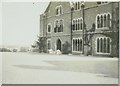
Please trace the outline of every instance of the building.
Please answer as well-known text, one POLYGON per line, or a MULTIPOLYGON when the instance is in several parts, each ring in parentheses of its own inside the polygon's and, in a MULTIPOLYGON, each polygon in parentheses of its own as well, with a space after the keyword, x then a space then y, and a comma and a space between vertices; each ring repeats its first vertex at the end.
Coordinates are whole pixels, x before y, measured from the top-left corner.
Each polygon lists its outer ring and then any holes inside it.
POLYGON ((49 51, 47 50, 52 49, 55 51, 59 49, 61 51, 63 51, 65 43, 67 42, 70 45, 66 48, 66 52, 67 50, 73 54, 96 55, 94 56, 118 56, 119 50, 119 3, 117 2, 50 2, 44 13, 40 15, 40 37, 45 37, 46 39, 46 49, 44 50, 49 51))

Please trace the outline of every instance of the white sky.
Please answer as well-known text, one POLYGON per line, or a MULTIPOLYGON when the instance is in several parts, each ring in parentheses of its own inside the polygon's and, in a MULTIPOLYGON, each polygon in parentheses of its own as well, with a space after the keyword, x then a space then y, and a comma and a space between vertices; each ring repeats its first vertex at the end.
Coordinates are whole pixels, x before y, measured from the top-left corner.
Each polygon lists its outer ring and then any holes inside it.
MULTIPOLYGON (((41 2, 42 1, 44 0, 41 0, 2 0, 2 12, 0 11, 0 20, 1 18, 1 12, 2 14, 2 27, 0 27, 0 45, 22 45, 22 46, 24 45, 29 46, 34 43, 35 40, 37 40, 37 36, 39 33, 39 28, 40 30, 39 26, 39 20, 40 14, 42 14, 45 10, 48 5, 48 4, 50 0, 45 0, 43 1, 45 2, 41 2), (32 3, 35 2, 34 4, 32 3), (46 3, 45 1, 47 1, 46 3), (2 33, 2 37, 1 35, 2 33)), ((96 0, 88 0, 90 1, 94 1, 96 0)), ((1 3, 0 5, 0 9, 1 11, 1 3)), ((72 1, 76 1, 77 0, 70 0, 72 1)), ((61 1, 65 1, 63 0, 58 0, 61 1)), ((69 0, 67 0, 69 1, 71 1, 69 0)), ((87 1, 89 1, 87 0, 85 0, 87 1)), ((116 1, 118 0, 114 0, 116 1)))
POLYGON ((10 45, 29 46, 34 43, 35 40, 37 40, 37 36, 39 33, 39 26, 40 26, 39 24, 40 14, 42 14, 45 10, 48 5, 48 2, 37 2, 33 4, 32 2, 3 2, 2 5, 2 39, 3 37, 2 42, 2 44, 5 45, 10 45))

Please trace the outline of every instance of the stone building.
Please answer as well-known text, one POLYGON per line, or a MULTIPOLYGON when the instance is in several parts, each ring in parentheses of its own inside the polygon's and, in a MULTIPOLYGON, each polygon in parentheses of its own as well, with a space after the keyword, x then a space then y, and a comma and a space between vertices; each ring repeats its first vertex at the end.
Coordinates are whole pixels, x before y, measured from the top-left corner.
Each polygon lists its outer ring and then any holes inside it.
POLYGON ((119 3, 117 2, 50 2, 44 13, 41 15, 40 16, 40 37, 44 37, 47 39, 45 43, 46 43, 46 50, 47 52, 50 48, 51 49, 55 51, 59 49, 61 52, 64 49, 70 53, 75 54, 93 55, 106 56, 118 56, 119 50, 119 3), (69 44, 68 48, 64 48, 65 43, 67 43, 69 44))

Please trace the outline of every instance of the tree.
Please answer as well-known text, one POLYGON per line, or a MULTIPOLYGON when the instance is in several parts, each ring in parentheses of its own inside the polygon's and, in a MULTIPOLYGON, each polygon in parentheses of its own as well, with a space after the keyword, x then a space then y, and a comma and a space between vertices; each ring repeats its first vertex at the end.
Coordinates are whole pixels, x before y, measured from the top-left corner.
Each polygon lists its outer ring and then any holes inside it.
POLYGON ((70 53, 71 49, 70 51, 70 43, 67 41, 62 45, 63 49, 62 47, 62 53, 64 54, 66 54, 70 53))
POLYGON ((46 52, 46 37, 38 37, 38 41, 37 39, 36 43, 39 49, 39 52, 46 52))

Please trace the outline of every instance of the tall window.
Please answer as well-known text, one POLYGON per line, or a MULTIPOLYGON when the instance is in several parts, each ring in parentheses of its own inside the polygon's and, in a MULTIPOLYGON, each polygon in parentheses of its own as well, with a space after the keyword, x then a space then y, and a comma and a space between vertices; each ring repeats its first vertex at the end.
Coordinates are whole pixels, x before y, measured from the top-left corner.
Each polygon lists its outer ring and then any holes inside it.
POLYGON ((78 24, 77 19, 76 20, 76 26, 75 30, 78 30, 78 26, 77 28, 78 24))
POLYGON ((81 29, 80 24, 80 19, 78 19, 78 30, 80 30, 81 29))
POLYGON ((107 19, 105 14, 104 17, 104 27, 106 27, 107 19))
POLYGON ((101 37, 97 38, 97 39, 96 43, 97 41, 96 46, 96 52, 99 53, 110 53, 110 49, 111 43, 110 44, 111 39, 107 37, 102 37, 100 38, 101 37))
POLYGON ((80 28, 82 31, 83 27, 83 19, 81 17, 80 22, 81 28, 80 28))
POLYGON ((60 20, 56 20, 55 23, 54 31, 55 33, 59 32, 63 32, 63 20, 62 19, 60 20))
POLYGON ((58 24, 59 26, 58 21, 57 19, 55 22, 54 32, 56 32, 54 33, 58 32, 58 24))
POLYGON ((107 26, 110 27, 110 14, 107 15, 107 21, 108 19, 107 23, 107 26))
POLYGON ((96 24, 97 28, 99 28, 110 27, 111 25, 111 17, 110 13, 106 13, 104 14, 100 14, 96 16, 96 24))
POLYGON ((83 28, 83 19, 81 18, 77 18, 79 19, 73 19, 72 24, 72 29, 73 31, 82 30, 83 28))
POLYGON ((80 8, 80 2, 75 2, 74 4, 75 10, 79 10, 80 8))
POLYGON ((63 20, 60 20, 60 32, 63 32, 63 20))
POLYGON ((75 30, 75 20, 73 20, 72 23, 72 29, 75 30))
POLYGON ((97 16, 97 28, 100 28, 100 18, 101 17, 97 16))
POLYGON ((62 13, 62 6, 60 5, 61 6, 57 6, 56 9, 56 15, 61 15, 62 13))
POLYGON ((53 25, 49 24, 47 26, 47 32, 50 33, 51 31, 52 26, 53 25))
POLYGON ((73 38, 72 43, 73 41, 73 49, 71 50, 76 51, 82 52, 82 39, 80 38, 73 38))
POLYGON ((103 26, 103 15, 101 15, 101 29, 103 26))

